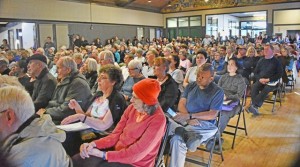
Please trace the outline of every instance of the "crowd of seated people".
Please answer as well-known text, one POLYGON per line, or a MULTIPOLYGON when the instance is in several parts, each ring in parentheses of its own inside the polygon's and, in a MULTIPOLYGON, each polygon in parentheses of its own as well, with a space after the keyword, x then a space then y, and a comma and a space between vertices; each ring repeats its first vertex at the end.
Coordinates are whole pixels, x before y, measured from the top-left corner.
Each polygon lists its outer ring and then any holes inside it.
MULTIPOLYGON (((0 140, 24 132, 17 130, 20 126, 25 130, 31 124, 40 119, 46 122, 47 126, 52 128, 50 133, 58 133, 56 143, 58 150, 54 151, 49 147, 49 160, 56 151, 60 151, 59 155, 63 156, 58 162, 63 164, 51 166, 63 166, 72 160, 66 155, 73 156, 74 166, 90 165, 139 166, 153 166, 165 128, 165 116, 171 120, 170 142, 171 152, 171 166, 184 166, 186 151, 195 151, 200 144, 206 143, 208 149, 212 142, 211 138, 218 128, 215 124, 215 119, 220 111, 220 134, 224 131, 229 120, 237 114, 240 107, 239 102, 230 110, 223 110, 223 100, 231 100, 237 102, 241 99, 247 84, 251 89, 251 103, 247 110, 255 115, 260 115, 259 109, 270 92, 274 91, 282 77, 283 82, 288 82, 287 72, 293 71, 299 60, 299 47, 296 43, 275 42, 273 39, 266 43, 268 37, 254 40, 243 40, 239 37, 239 46, 236 39, 221 40, 207 35, 204 39, 198 38, 178 37, 169 41, 166 37, 150 40, 139 40, 135 38, 131 41, 115 37, 104 45, 99 38, 90 44, 83 38, 75 36, 72 48, 68 49, 64 46, 55 48, 50 41, 43 48, 33 49, 10 50, 6 46, 0 53, 0 87, 0 91, 7 92, 16 87, 19 92, 28 98, 34 107, 23 109, 29 114, 20 121, 0 140), (55 125, 66 125, 81 122, 87 125, 91 128, 77 132, 64 132, 60 130, 56 131, 55 125), (178 113, 172 119, 166 112, 170 107, 178 113), (12 84, 11 80, 18 82, 17 86, 12 84), (102 132, 109 135, 104 137, 102 132), (184 122, 188 126, 181 126, 184 122)), ((11 112, 18 112, 19 108, 12 108, 24 104, 19 100, 6 106, 1 99, 0 112, 1 116, 11 112)), ((17 158, 23 154, 11 154, 12 158, 17 158)), ((26 161, 25 157, 19 161, 26 161)), ((216 147, 222 144, 216 143, 216 147)))

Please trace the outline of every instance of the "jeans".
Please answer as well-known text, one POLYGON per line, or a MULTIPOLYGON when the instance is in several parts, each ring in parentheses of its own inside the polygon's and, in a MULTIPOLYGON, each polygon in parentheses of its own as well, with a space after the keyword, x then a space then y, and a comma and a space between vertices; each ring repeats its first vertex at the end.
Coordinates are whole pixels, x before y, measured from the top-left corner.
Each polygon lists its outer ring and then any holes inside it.
MULTIPOLYGON (((170 145, 171 153, 170 166, 171 167, 184 167, 185 160, 187 151, 188 149, 185 142, 183 140, 181 136, 175 135, 171 138, 170 145)), ((202 136, 200 143, 202 143, 213 137, 217 131, 217 126, 212 123, 208 121, 201 121, 199 126, 193 126, 189 125, 185 127, 185 130, 196 133, 202 136)), ((181 125, 177 124, 174 120, 170 120, 170 134, 174 134, 174 130, 181 125)))
POLYGON ((221 135, 224 131, 230 119, 236 115, 240 111, 241 107, 242 106, 238 105, 235 107, 230 111, 221 111, 220 121, 219 130, 220 128, 220 133, 221 135))
POLYGON ((278 86, 273 86, 265 85, 261 83, 258 81, 256 81, 253 85, 251 92, 251 97, 252 105, 254 105, 256 107, 261 107, 264 101, 268 95, 268 93, 274 91, 277 87, 278 86))

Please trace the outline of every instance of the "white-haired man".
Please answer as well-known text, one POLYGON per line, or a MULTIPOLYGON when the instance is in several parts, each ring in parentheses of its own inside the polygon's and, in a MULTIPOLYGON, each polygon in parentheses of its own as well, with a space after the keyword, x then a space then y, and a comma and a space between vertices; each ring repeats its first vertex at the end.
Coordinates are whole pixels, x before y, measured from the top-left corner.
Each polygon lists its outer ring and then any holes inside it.
POLYGON ((45 109, 43 108, 38 111, 37 114, 42 115, 43 113, 50 114, 54 123, 59 125, 61 121, 68 116, 75 114, 75 111, 69 108, 68 104, 71 99, 74 99, 78 101, 82 108, 85 108, 89 99, 91 98, 91 93, 89 85, 84 76, 78 72, 76 63, 70 56, 66 56, 59 59, 57 63, 57 70, 58 78, 61 82, 57 84, 57 86, 54 91, 54 93, 51 100, 45 109))
POLYGON ((50 115, 45 115, 41 118, 34 116, 34 105, 30 96, 25 90, 24 88, 17 86, 12 86, 0 83, 0 139, 2 152, 7 158, 11 160, 13 166, 29 166, 33 167, 48 166, 56 166, 65 167, 69 166, 69 159, 61 143, 65 140, 66 136, 64 132, 57 129, 51 120, 50 115))

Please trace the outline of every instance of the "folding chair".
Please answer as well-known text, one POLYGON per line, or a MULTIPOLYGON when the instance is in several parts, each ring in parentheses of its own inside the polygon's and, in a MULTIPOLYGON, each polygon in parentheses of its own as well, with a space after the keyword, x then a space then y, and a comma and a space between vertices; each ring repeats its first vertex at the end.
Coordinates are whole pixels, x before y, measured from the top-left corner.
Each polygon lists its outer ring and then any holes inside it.
POLYGON ((234 132, 226 131, 226 130, 223 132, 224 134, 233 135, 232 149, 234 149, 235 141, 237 133, 237 129, 244 130, 246 137, 247 135, 247 129, 246 125, 245 112, 244 113, 246 102, 247 92, 247 88, 246 86, 244 93, 243 98, 242 96, 241 103, 239 104, 241 107, 241 108, 238 113, 238 117, 237 121, 235 125, 227 125, 227 127, 234 128, 234 132), (243 127, 239 126, 240 119, 241 117, 241 113, 242 115, 243 122, 244 126, 243 127))
POLYGON ((203 166, 207 166, 209 167, 211 166, 211 162, 213 154, 217 154, 221 156, 222 161, 224 161, 224 157, 223 155, 222 148, 221 137, 219 129, 220 121, 219 122, 220 115, 220 111, 218 114, 218 118, 216 123, 217 127, 217 131, 213 136, 213 145, 209 151, 204 148, 200 147, 197 148, 197 150, 201 150, 207 152, 209 152, 210 153, 209 158, 207 163, 202 162, 194 160, 195 159, 186 158, 186 162, 188 162, 203 166), (216 140, 217 140, 218 137, 219 144, 220 146, 218 151, 215 151, 214 149, 216 140))
POLYGON ((155 162, 155 167, 163 167, 165 166, 163 158, 164 151, 167 143, 169 131, 170 123, 167 117, 166 118, 166 127, 165 134, 162 139, 158 154, 155 162))
POLYGON ((282 95, 281 96, 282 92, 282 81, 280 80, 274 89, 276 89, 273 91, 276 91, 275 98, 273 99, 265 99, 264 102, 267 103, 273 104, 272 111, 273 114, 275 108, 276 102, 279 102, 280 103, 280 107, 281 107, 282 97, 281 99, 282 95), (279 97, 278 99, 276 98, 279 97))

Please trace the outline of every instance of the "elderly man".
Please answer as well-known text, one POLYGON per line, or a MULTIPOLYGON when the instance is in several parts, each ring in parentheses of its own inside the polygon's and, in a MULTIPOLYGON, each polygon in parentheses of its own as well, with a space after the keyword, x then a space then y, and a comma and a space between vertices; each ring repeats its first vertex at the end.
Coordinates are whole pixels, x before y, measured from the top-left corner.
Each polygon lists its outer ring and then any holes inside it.
POLYGON ((278 59, 274 57, 274 49, 272 45, 268 44, 264 47, 264 58, 261 58, 258 62, 254 71, 254 77, 256 78, 256 82, 253 85, 251 92, 251 104, 247 111, 252 113, 255 115, 259 115, 259 113, 258 108, 262 106, 263 102, 268 95, 268 93, 275 90, 279 81, 283 74, 282 66, 278 59))
POLYGON ((2 80, 0 75, 0 125, 0 143, 4 143, 0 146, 2 151, 2 152, 7 158, 11 160, 13 166, 29 166, 33 167, 48 166, 56 166, 65 167, 69 166, 69 159, 61 143, 65 140, 66 136, 64 132, 57 129, 51 120, 50 115, 45 115, 40 118, 33 116, 35 111, 33 102, 29 94, 21 87, 16 83, 12 83, 18 81, 12 77, 6 79, 7 83, 2 82, 6 80, 2 80), (10 86, 15 85, 17 86, 10 86))
POLYGON ((155 77, 154 76, 154 60, 157 56, 158 58, 158 53, 155 49, 151 49, 147 52, 146 56, 146 60, 148 65, 143 67, 142 72, 143 75, 147 78, 155 77))
POLYGON ((221 109, 223 101, 224 93, 222 89, 212 82, 214 79, 214 73, 213 68, 211 64, 205 64, 198 68, 197 73, 197 78, 196 82, 189 83, 182 96, 178 105, 178 112, 174 119, 177 122, 183 123, 185 122, 188 124, 185 128, 171 120, 171 131, 175 129, 175 134, 171 140, 171 156, 170 167, 183 167, 185 162, 186 153, 188 149, 191 151, 196 151, 197 147, 202 143, 206 141, 210 138, 217 132, 217 128, 214 123, 218 113, 221 109))
POLYGON ((60 81, 57 86, 54 92, 53 96, 51 100, 45 109, 41 109, 36 113, 40 115, 44 113, 48 114, 52 117, 54 124, 59 124, 65 118, 70 115, 75 114, 75 111, 69 108, 68 104, 71 99, 76 99, 82 108, 86 108, 87 103, 91 96, 91 92, 88 84, 84 76, 78 72, 76 64, 74 60, 70 56, 66 56, 59 59, 57 63, 57 70, 58 78, 60 81))
POLYGON ((28 69, 27 71, 31 77, 36 79, 34 83, 34 86, 32 95, 32 99, 34 103, 35 109, 37 111, 42 108, 46 107, 51 98, 56 86, 57 82, 55 78, 54 78, 52 74, 50 74, 47 68, 47 60, 45 56, 40 54, 36 54, 28 58, 29 63, 27 67, 28 69))

